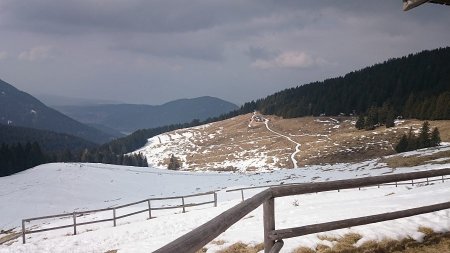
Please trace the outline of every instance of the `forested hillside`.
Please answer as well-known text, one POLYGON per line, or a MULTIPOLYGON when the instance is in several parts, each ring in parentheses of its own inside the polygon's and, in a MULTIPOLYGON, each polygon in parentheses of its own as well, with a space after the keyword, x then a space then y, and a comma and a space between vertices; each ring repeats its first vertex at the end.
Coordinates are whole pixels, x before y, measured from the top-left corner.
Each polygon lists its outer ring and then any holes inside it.
POLYGON ((101 131, 83 124, 47 106, 34 97, 27 93, 19 90, 13 86, 1 80, 0 81, 0 124, 25 127, 47 130, 60 133, 63 133, 79 137, 95 143, 104 143, 113 139, 114 137, 101 131))
POLYGON ((287 118, 291 118, 311 115, 318 116, 322 114, 329 115, 337 115, 341 113, 349 114, 353 113, 364 114, 372 107, 380 107, 384 106, 392 108, 397 114, 407 118, 430 119, 450 119, 450 47, 426 51, 396 59, 392 59, 376 65, 352 72, 342 77, 334 78, 319 82, 315 82, 281 91, 262 99, 248 103, 241 107, 241 114, 254 110, 258 110, 265 114, 273 114, 287 118))
POLYGON ((56 133, 51 131, 22 127, 4 125, 0 124, 0 143, 9 144, 13 144, 20 143, 23 145, 28 142, 32 143, 37 142, 44 151, 50 152, 54 152, 61 151, 67 149, 74 151, 83 149, 96 147, 97 145, 93 143, 77 137, 66 134, 56 133))

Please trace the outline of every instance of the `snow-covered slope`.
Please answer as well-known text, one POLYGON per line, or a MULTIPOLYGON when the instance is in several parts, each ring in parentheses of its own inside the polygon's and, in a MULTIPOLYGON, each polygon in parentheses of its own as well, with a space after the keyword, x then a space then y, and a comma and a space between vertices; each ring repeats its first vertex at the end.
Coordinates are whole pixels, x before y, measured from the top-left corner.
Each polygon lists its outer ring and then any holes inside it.
MULTIPOLYGON (((356 119, 351 117, 307 117, 291 119, 283 119, 275 116, 254 114, 242 115, 226 120, 191 128, 180 129, 155 136, 149 139, 146 145, 134 152, 144 154, 151 167, 165 169, 172 154, 182 160, 182 170, 197 171, 235 171, 252 173, 321 164, 344 162, 357 162, 395 153, 394 147, 402 134, 407 132, 411 126, 417 132, 423 122, 416 120, 398 120, 395 127, 390 128, 380 127, 372 131, 361 131, 356 129, 354 125, 356 119)), ((446 134, 450 131, 450 121, 434 121, 430 123, 432 127, 439 127, 443 141, 450 141, 450 135, 446 134)))
MULTIPOLYGON (((220 189, 217 208, 207 205, 189 209, 184 215, 180 210, 161 211, 154 214, 158 218, 147 220, 144 214, 121 220, 115 228, 110 223, 102 223, 78 228, 80 234, 73 237, 71 229, 53 231, 27 235, 27 244, 23 245, 20 239, 15 239, 11 245, 0 245, 0 252, 105 252, 109 250, 117 249, 121 252, 150 252, 169 242, 228 209, 240 201, 240 192, 226 193, 225 189, 241 186, 262 185, 295 182, 328 181, 329 180, 450 167, 450 161, 409 168, 391 169, 377 159, 361 163, 318 166, 253 174, 226 173, 176 172, 156 169, 96 164, 47 164, 8 177, 0 178, 0 229, 19 231, 20 219, 44 215, 115 206, 155 196, 174 196, 220 189)), ((338 219, 372 214, 447 201, 450 195, 450 182, 430 186, 386 187, 361 190, 350 190, 276 199, 277 228, 282 228, 338 219)), ((450 230, 450 210, 409 218, 350 229, 364 235, 363 240, 383 237, 402 237, 409 235, 417 239, 423 235, 417 232, 417 226, 429 226, 439 231, 450 230)), ((209 253, 241 240, 248 243, 262 243, 262 212, 259 208, 239 222, 217 239, 226 241, 224 245, 209 244, 209 253)), ((314 235, 287 240, 285 250, 292 249, 300 244, 312 246, 320 240, 314 235)), ((70 219, 57 219, 29 225, 36 229, 71 223, 70 219)), ((420 156, 450 149, 450 145, 438 149, 424 150, 404 154, 404 156, 420 156)), ((256 193, 262 189, 245 192, 246 197, 256 193)), ((96 218, 111 218, 106 214, 99 213, 96 218)), ((341 234, 350 230, 331 232, 341 234)), ((127 212, 137 211, 132 208, 127 212)))

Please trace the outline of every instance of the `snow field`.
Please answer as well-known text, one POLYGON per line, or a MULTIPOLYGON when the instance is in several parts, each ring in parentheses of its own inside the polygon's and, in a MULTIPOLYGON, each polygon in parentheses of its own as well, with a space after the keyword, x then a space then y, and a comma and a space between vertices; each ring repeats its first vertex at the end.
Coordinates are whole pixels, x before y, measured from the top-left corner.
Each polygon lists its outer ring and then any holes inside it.
MULTIPOLYGON (((122 224, 115 228, 111 227, 105 227, 72 236, 69 229, 66 234, 62 231, 54 231, 36 234, 23 246, 20 241, 8 247, 0 246, 0 252, 104 252, 108 250, 117 249, 121 252, 150 252, 188 232, 238 203, 239 199, 220 202, 217 208, 207 207, 191 210, 183 214, 179 213, 175 215, 166 214, 154 219, 122 224)), ((359 191, 355 189, 294 196, 279 198, 275 199, 276 228, 280 229, 336 220, 382 213, 438 203, 447 201, 450 194, 450 182, 427 186, 407 187, 395 187, 369 188, 359 191)), ((450 231, 450 209, 438 212, 396 220, 324 233, 330 236, 341 236, 347 233, 353 232, 361 234, 363 238, 357 244, 370 240, 380 240, 384 238, 400 239, 409 236, 417 240, 422 239, 424 234, 417 232, 418 227, 423 226, 429 227, 437 232, 450 231)), ((251 244, 259 243, 263 241, 262 207, 259 207, 214 240, 226 242, 222 245, 217 245, 213 243, 206 245, 209 253, 225 248, 234 243, 240 241, 251 244)), ((282 252, 289 252, 299 246, 315 247, 319 243, 328 243, 319 239, 317 235, 309 235, 285 240, 285 245, 282 252)))
MULTIPOLYGON (((375 159, 360 163, 313 166, 294 169, 251 174, 227 173, 185 172, 100 164, 46 164, 11 176, 0 178, 0 203, 8 203, 0 206, 0 229, 19 231, 21 219, 33 217, 116 206, 153 197, 169 197, 218 190, 218 207, 214 208, 212 204, 188 208, 186 213, 181 213, 181 209, 177 209, 151 212, 157 218, 149 220, 147 212, 119 220, 116 228, 111 222, 77 227, 79 234, 73 237, 71 228, 27 235, 27 244, 22 245, 21 238, 14 240, 12 246, 0 245, 0 252, 104 252, 115 249, 121 252, 150 252, 186 233, 240 202, 240 192, 225 192, 225 190, 242 187, 275 184, 324 181, 435 169, 448 168, 450 164, 430 164, 414 167, 393 169, 375 159)), ((373 188, 295 196, 276 199, 276 225, 278 229, 399 210, 449 201, 450 191, 450 181, 429 186, 410 186, 373 188)), ((341 235, 351 231, 364 235, 361 241, 389 237, 394 239, 409 236, 419 239, 424 235, 416 231, 419 226, 431 227, 437 232, 450 230, 450 210, 408 218, 326 233, 333 235, 341 235)), ((227 241, 224 245, 208 244, 209 253, 237 242, 262 243, 262 210, 258 208, 216 239, 227 241)), ((315 234, 286 240, 283 252, 288 252, 299 245, 312 246, 322 242, 315 234)), ((70 218, 49 220, 27 224, 27 228, 38 229, 71 224, 70 218)), ((78 217, 79 222, 111 218, 110 211, 78 217)), ((437 148, 410 152, 403 155, 425 155, 450 149, 450 145, 437 148)), ((117 211, 117 215, 145 209, 145 204, 117 211)), ((211 200, 211 196, 188 199, 189 203, 211 200)), ((246 199, 264 188, 244 191, 246 199)), ((151 203, 154 207, 181 203, 169 202, 151 203)))

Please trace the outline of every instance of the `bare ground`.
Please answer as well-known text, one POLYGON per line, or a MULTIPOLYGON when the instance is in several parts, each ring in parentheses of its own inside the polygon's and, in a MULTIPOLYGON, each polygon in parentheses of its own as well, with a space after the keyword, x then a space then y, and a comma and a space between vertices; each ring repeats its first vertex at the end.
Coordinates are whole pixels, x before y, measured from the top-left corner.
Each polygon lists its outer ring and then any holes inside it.
MULTIPOLYGON (((172 140, 172 135, 182 135, 188 132, 194 135, 183 141, 176 139, 171 143, 165 145, 177 155, 183 157, 184 167, 190 170, 197 169, 204 170, 233 171, 237 169, 232 163, 238 164, 242 161, 253 159, 260 161, 246 165, 245 171, 257 170, 263 163, 270 168, 292 168, 293 164, 290 157, 295 150, 295 144, 286 139, 271 132, 266 129, 264 122, 251 121, 252 114, 246 114, 222 121, 213 123, 204 128, 186 129, 178 130, 167 134, 172 140)), ((351 162, 357 162, 395 153, 394 147, 403 133, 407 133, 410 127, 418 132, 423 122, 418 120, 407 120, 398 122, 396 127, 386 129, 383 125, 371 131, 357 130, 354 126, 356 118, 352 117, 308 117, 289 119, 266 115, 265 118, 269 119, 269 125, 272 130, 289 137, 294 141, 301 144, 301 150, 295 157, 299 166, 351 162)), ((429 121, 432 128, 436 126, 440 129, 442 141, 450 142, 450 120, 443 121, 429 121)), ((167 164, 167 155, 159 160, 159 165, 167 164)))

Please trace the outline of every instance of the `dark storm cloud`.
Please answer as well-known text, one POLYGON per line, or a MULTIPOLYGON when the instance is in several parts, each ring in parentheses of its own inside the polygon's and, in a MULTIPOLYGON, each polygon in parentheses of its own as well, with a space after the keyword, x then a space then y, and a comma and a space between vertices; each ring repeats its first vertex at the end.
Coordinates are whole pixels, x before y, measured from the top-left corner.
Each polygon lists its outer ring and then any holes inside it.
POLYGON ((180 0, 169 1, 165 0, 130 0, 126 1, 114 0, 107 1, 103 0, 46 0, 24 1, 7 0, 2 5, 3 15, 8 15, 7 24, 11 27, 18 27, 38 32, 44 31, 49 32, 72 32, 109 31, 163 33, 195 31, 208 28, 230 22, 238 22, 253 16, 257 13, 270 12, 269 5, 264 4, 262 0, 260 5, 252 4, 252 1, 228 1, 206 0, 192 0, 188 1, 180 0))
POLYGON ((432 4, 427 4, 406 13, 401 10, 403 3, 399 0, 363 1, 359 0, 338 1, 334 0, 165 0, 0 0, 0 78, 4 78, 31 92, 38 90, 42 93, 58 91, 77 96, 105 96, 101 98, 155 104, 182 97, 209 95, 217 96, 237 102, 243 102, 260 97, 285 88, 338 75, 391 58, 423 50, 449 45, 450 8, 432 4))
MULTIPOLYGON (((1 4, 1 12, 4 17, 1 25, 12 28, 19 28, 36 32, 78 33, 83 32, 134 32, 157 33, 171 33, 196 31, 233 23, 241 23, 256 18, 266 17, 275 14, 284 15, 300 10, 315 10, 323 8, 339 8, 350 12, 359 11, 372 12, 381 8, 377 3, 363 1, 320 1, 296 1, 256 0, 240 1, 206 0, 129 0, 125 1, 119 0, 38 0, 28 1, 4 0, 1 4)), ((397 3, 383 9, 400 6, 397 1, 390 1, 397 3)), ((291 25, 300 25, 300 22, 295 22, 291 25)), ((300 16, 298 21, 303 21, 300 16)))

